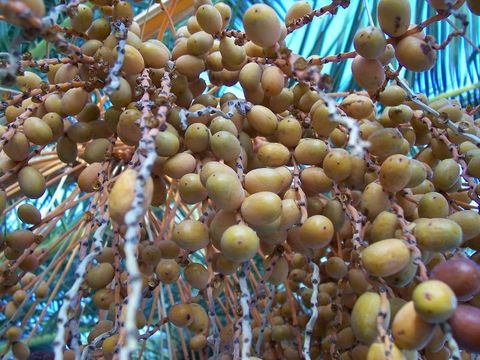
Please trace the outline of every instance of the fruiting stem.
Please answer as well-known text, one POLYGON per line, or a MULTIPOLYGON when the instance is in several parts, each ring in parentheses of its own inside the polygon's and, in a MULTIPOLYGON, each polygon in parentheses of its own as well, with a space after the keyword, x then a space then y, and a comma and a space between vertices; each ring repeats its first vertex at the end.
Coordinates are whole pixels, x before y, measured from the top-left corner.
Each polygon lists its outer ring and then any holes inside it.
POLYGON ((388 299, 386 295, 386 288, 380 288, 380 307, 379 312, 377 315, 377 325, 378 337, 380 341, 384 344, 385 354, 385 360, 392 360, 392 349, 393 345, 386 330, 384 329, 388 327, 387 319, 389 307, 389 303, 388 299))
POLYGON ((79 264, 75 273, 75 282, 64 296, 64 301, 59 311, 58 319, 57 332, 53 343, 54 349, 55 359, 63 359, 63 351, 65 344, 65 331, 68 320, 68 310, 73 299, 75 299, 80 287, 84 280, 84 278, 88 264, 100 253, 102 246, 103 234, 107 226, 107 222, 108 218, 104 216, 99 222, 99 226, 95 232, 93 237, 94 245, 94 249, 79 264))
POLYGON ((335 100, 328 96, 323 92, 319 92, 320 97, 324 101, 327 106, 330 120, 345 125, 349 130, 349 136, 348 140, 347 147, 351 149, 351 154, 359 157, 363 157, 365 150, 371 144, 367 141, 363 140, 360 136, 360 130, 359 125, 357 121, 345 115, 340 114, 339 110, 337 108, 335 100))
POLYGON ((149 138, 145 139, 145 149, 148 155, 142 163, 138 176, 135 183, 134 198, 131 209, 125 214, 125 223, 127 227, 127 231, 125 235, 125 243, 124 250, 126 258, 126 268, 129 275, 130 285, 129 299, 126 312, 125 331, 126 337, 125 346, 121 348, 120 355, 120 359, 128 360, 131 352, 135 350, 137 345, 136 322, 136 315, 142 295, 142 276, 140 272, 136 257, 136 249, 138 241, 138 226, 144 212, 143 206, 144 202, 144 190, 146 183, 150 176, 153 165, 157 156, 155 149, 155 141, 150 131, 148 135, 149 138))
POLYGON ((297 19, 290 24, 287 28, 287 33, 290 33, 297 29, 302 27, 310 23, 315 17, 319 17, 327 13, 335 15, 337 10, 340 6, 343 8, 347 8, 351 2, 348 0, 333 0, 332 3, 321 8, 316 9, 297 19))
POLYGON ((268 315, 269 315, 275 293, 276 288, 272 285, 270 288, 270 294, 268 295, 268 299, 264 310, 262 314, 260 331, 255 347, 255 351, 257 355, 261 355, 261 348, 262 342, 268 319, 268 315))
POLYGON ((306 360, 310 360, 311 358, 309 349, 314 326, 318 316, 317 300, 318 294, 318 286, 320 282, 320 274, 318 266, 312 258, 309 262, 313 270, 311 279, 312 287, 312 293, 310 301, 312 309, 312 314, 305 328, 305 332, 303 348, 303 355, 306 360))
POLYGON ((216 321, 215 322, 216 317, 212 287, 211 282, 212 278, 207 286, 207 290, 208 308, 209 306, 208 313, 209 317, 212 328, 212 337, 214 345, 214 359, 217 359, 219 354, 220 348, 220 337, 218 327, 216 321))
POLYGON ((456 360, 461 360, 462 358, 460 352, 460 350, 457 343, 453 337, 450 325, 446 322, 445 322, 440 325, 446 337, 446 340, 448 347, 451 351, 451 359, 456 360))
POLYGON ((375 24, 371 13, 369 9, 368 0, 363 0, 364 5, 369 21, 371 27, 375 27, 375 24))
POLYGON ((127 42, 127 36, 128 30, 123 22, 118 21, 113 23, 115 37, 118 43, 116 47, 117 58, 114 64, 110 70, 106 82, 105 93, 110 94, 116 90, 120 87, 121 71, 125 55, 125 46, 127 42))
MULTIPOLYGON (((439 112, 421 101, 403 79, 397 76, 396 78, 398 85, 404 89, 407 93, 408 98, 420 107, 424 111, 432 115, 437 118, 444 118, 444 115, 439 113, 439 112)), ((480 139, 478 136, 462 131, 458 126, 458 125, 448 118, 445 118, 445 125, 455 133, 455 134, 464 136, 466 138, 477 146, 480 146, 480 139)), ((386 69, 393 72, 392 68, 387 64, 386 69)))
POLYGON ((252 338, 252 334, 250 320, 250 296, 247 281, 247 275, 249 271, 249 261, 242 263, 242 267, 238 277, 241 293, 240 299, 240 303, 242 311, 242 318, 241 322, 242 334, 241 359, 244 360, 248 360, 250 356, 250 350, 252 338))

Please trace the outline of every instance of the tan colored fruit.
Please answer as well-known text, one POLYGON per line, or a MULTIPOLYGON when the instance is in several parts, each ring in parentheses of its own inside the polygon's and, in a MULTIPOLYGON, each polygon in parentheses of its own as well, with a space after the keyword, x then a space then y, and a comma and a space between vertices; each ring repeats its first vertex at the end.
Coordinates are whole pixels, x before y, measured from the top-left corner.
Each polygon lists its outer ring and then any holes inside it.
POLYGON ((70 115, 76 115, 80 113, 83 109, 88 100, 88 92, 81 88, 73 88, 66 91, 63 96, 61 102, 62 110, 65 114, 70 115))
POLYGON ((398 223, 397 216, 391 212, 385 211, 381 211, 375 218, 371 226, 369 234, 369 238, 370 242, 375 242, 386 239, 393 238, 398 227, 398 223))
POLYGON ((412 294, 412 298, 415 309, 424 320, 429 323, 440 323, 446 321, 454 312, 457 306, 457 299, 451 288, 444 282, 437 280, 428 280, 416 286, 416 287, 412 294))
POLYGON ((288 10, 285 16, 285 23, 287 26, 294 22, 296 20, 311 12, 312 10, 311 5, 306 1, 298 1, 294 3, 293 3, 291 7, 288 10))
POLYGON ((342 149, 332 149, 325 157, 323 161, 323 169, 326 175, 331 179, 335 181, 341 181, 347 179, 351 173, 352 165, 350 154, 346 150, 342 149))
POLYGON ((372 275, 382 277, 392 275, 400 271, 407 266, 410 259, 410 252, 404 241, 397 239, 385 239, 370 245, 362 251, 361 255, 363 264, 367 272, 372 275))
POLYGON ((187 328, 197 334, 200 333, 204 334, 208 333, 210 323, 208 316, 206 312, 201 305, 194 303, 193 302, 190 306, 192 310, 193 314, 193 322, 187 328))
POLYGON ((375 219, 377 215, 381 212, 386 210, 390 207, 390 203, 388 195, 383 189, 382 186, 374 182, 372 182, 366 186, 362 195, 361 207, 363 214, 367 216, 371 220, 375 219))
POLYGON ((29 230, 17 230, 12 232, 7 233, 5 237, 5 242, 10 248, 15 250, 22 251, 30 247, 35 240, 35 235, 29 230))
POLYGON ((171 259, 163 259, 156 265, 155 272, 159 279, 159 280, 168 284, 175 283, 173 282, 177 281, 180 275, 180 267, 176 261, 171 259))
POLYGON ((255 105, 247 114, 247 119, 250 125, 254 129, 262 136, 268 136, 273 135, 277 127, 277 119, 274 113, 269 109, 263 106, 259 105, 255 105))
POLYGON ((331 221, 326 217, 322 215, 315 215, 308 218, 305 222, 300 228, 300 239, 303 245, 309 248, 316 249, 323 248, 329 244, 333 237, 334 231, 334 227, 331 221))
POLYGON ((361 87, 366 89, 370 91, 375 91, 382 86, 385 80, 385 72, 381 63, 377 59, 370 60, 358 55, 357 55, 352 63, 351 71, 353 76, 356 81, 361 87))
POLYGON ((370 26, 365 28, 358 30, 354 38, 354 45, 355 49, 359 55, 367 59, 378 59, 379 56, 382 55, 385 50, 386 46, 386 41, 385 36, 379 28, 370 26))
MULTIPOLYGON (((373 343, 373 344, 369 346, 367 355, 366 356, 366 360, 385 360, 388 358, 384 355, 386 354, 385 344, 381 343, 373 343)), ((405 357, 395 344, 392 344, 392 348, 391 352, 390 357, 393 360, 403 360, 406 358, 405 357)))
POLYGON ((109 263, 102 263, 97 266, 92 268, 87 272, 86 279, 89 286, 94 289, 100 289, 106 287, 113 280, 114 274, 114 270, 113 266, 109 263))
POLYGON ((382 186, 385 190, 392 192, 396 192, 401 190, 406 187, 411 177, 411 173, 410 160, 406 156, 398 154, 400 155, 393 155, 387 158, 382 164, 380 168, 379 179, 382 186))
POLYGON ((236 211, 241 205, 245 198, 245 193, 235 173, 214 173, 209 176, 205 186, 208 196, 216 207, 228 211, 236 211))
POLYGON ((46 182, 44 176, 35 168, 30 166, 26 166, 20 170, 18 174, 18 183, 23 194, 29 198, 34 199, 40 198, 44 193, 46 189, 46 182))
POLYGON ((226 229, 221 238, 221 249, 223 254, 229 259, 238 263, 250 260, 257 252, 259 245, 259 239, 254 230, 245 225, 234 225, 226 229))
POLYGON ((201 28, 206 32, 212 35, 214 35, 221 31, 223 25, 223 21, 221 13, 213 6, 208 4, 206 4, 199 7, 196 12, 195 16, 198 23, 201 28))
POLYGON ((27 360, 30 356, 30 350, 28 346, 25 343, 21 342, 17 342, 12 345, 12 352, 16 359, 23 360, 27 360))
POLYGON ((192 220, 186 219, 180 223, 175 226, 173 233, 173 239, 179 246, 185 250, 193 252, 198 250, 207 246, 209 242, 208 229, 202 222, 196 220, 192 220))
MULTIPOLYGON (((357 299, 353 307, 350 321, 352 330, 356 338, 363 343, 367 345, 371 344, 375 340, 378 335, 377 321, 377 317, 381 309, 380 306, 380 295, 372 292, 365 292, 357 299)), ((388 324, 390 317, 390 308, 388 305, 385 320, 384 324, 388 324)))
POLYGON ((455 222, 451 220, 442 218, 422 219, 417 219, 414 231, 415 237, 420 248, 429 251, 435 251, 442 252, 451 250, 460 245, 463 239, 462 228, 455 222))
POLYGON ((271 192, 264 191, 262 192, 258 192, 247 197, 243 202, 241 206, 241 213, 244 220, 249 224, 255 226, 260 226, 270 224, 281 216, 281 200, 279 196, 271 192))
POLYGON ((280 94, 284 86, 284 75, 282 71, 278 67, 274 66, 271 66, 264 69, 262 75, 261 80, 261 84, 263 89, 266 96, 274 96, 280 94))
POLYGON ((378 4, 378 18, 381 29, 387 34, 393 37, 397 37, 405 33, 410 25, 411 13, 410 2, 407 0, 381 0, 378 4))
POLYGON ((3 148, 4 152, 11 160, 19 162, 25 160, 28 156, 30 148, 30 145, 26 136, 22 133, 16 132, 9 141, 5 144, 3 148))
POLYGON ((208 270, 202 264, 196 263, 190 263, 185 267, 184 272, 184 276, 186 281, 193 287, 200 290, 206 288, 208 284, 209 277, 208 270))
POLYGON ((247 37, 254 43, 259 46, 266 48, 273 46, 279 41, 282 30, 280 22, 277 15, 273 9, 267 5, 263 4, 255 4, 248 9, 243 16, 243 23, 247 37))
POLYGON ((435 65, 437 55, 435 49, 425 41, 414 36, 408 36, 401 40, 395 47, 395 56, 401 64, 409 70, 417 72, 421 72, 429 70, 435 65))
POLYGON ((271 168, 260 168, 249 171, 246 175, 244 179, 244 187, 247 192, 251 194, 259 192, 266 191, 278 194, 283 188, 283 178, 279 171, 271 168))
POLYGON ((401 308, 396 314, 392 323, 392 333, 396 344, 399 348, 409 350, 419 350, 424 348, 433 336, 434 326, 424 321, 415 310, 413 301, 410 301, 401 308))
POLYGON ((192 309, 189 304, 176 304, 171 306, 168 312, 168 320, 178 327, 185 327, 191 325, 193 321, 193 313, 192 309))
MULTIPOLYGON (((119 177, 114 184, 109 196, 109 210, 111 219, 119 224, 124 224, 125 219, 125 215, 131 208, 135 193, 135 185, 137 180, 138 174, 134 169, 126 169, 119 177)), ((149 177, 143 190, 143 205, 142 205, 144 212, 149 207, 152 199, 153 191, 153 183, 151 178, 149 177)))

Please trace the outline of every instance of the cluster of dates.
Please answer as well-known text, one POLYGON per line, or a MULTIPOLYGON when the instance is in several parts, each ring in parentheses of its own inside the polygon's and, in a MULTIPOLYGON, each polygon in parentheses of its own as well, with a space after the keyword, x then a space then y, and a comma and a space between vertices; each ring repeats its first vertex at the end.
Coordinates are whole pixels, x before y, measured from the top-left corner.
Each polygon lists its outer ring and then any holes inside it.
POLYGON ((3 17, 31 34, 33 30, 56 45, 65 58, 33 60, 26 53, 12 63, 4 62, 0 72, 13 71, 19 93, 1 102, 5 123, 0 126, 0 213, 7 217, 12 211, 25 227, 0 233, 2 314, 1 334, 16 359, 29 359, 32 330, 25 319, 43 302, 61 301, 54 352, 62 358, 127 358, 140 341, 146 341, 170 323, 179 329, 185 359, 191 350, 217 359, 428 359, 471 358, 480 351, 480 186, 480 119, 474 119, 476 110, 446 98, 429 103, 426 96, 414 93, 390 66, 393 59, 411 71, 431 70, 444 45, 422 32, 423 27, 468 7, 473 14, 480 14, 479 1, 429 1, 438 14, 423 26, 411 25, 410 0, 379 0, 377 26, 359 29, 354 40, 355 52, 322 58, 315 56, 305 59, 288 51, 284 37, 323 14, 349 10, 347 0, 337 0, 316 11, 305 1, 297 1, 287 12, 284 23, 268 5, 255 4, 243 14, 244 32, 227 29, 233 12, 226 3, 196 0, 186 26, 178 28, 172 50, 159 40, 142 38, 142 27, 134 21, 134 5, 126 1, 101 0, 77 1, 63 9, 70 18, 70 28, 48 23, 43 0, 0 1, 3 17), (353 58, 352 75, 364 91, 347 94, 326 94, 322 64, 353 58), (81 199, 70 197, 47 215, 26 199, 38 199, 65 175, 81 199), (88 212, 73 232, 44 245, 65 211, 87 201, 88 212), (75 277, 68 293, 59 296, 54 266, 58 266, 56 246, 63 243, 62 262, 74 251, 75 277), (101 315, 82 344, 71 324, 74 319, 82 326, 81 309, 87 300, 101 315), (176 291, 156 314, 152 296, 157 299, 164 286, 176 291), (229 92, 214 96, 217 88, 241 84, 244 100, 229 92))

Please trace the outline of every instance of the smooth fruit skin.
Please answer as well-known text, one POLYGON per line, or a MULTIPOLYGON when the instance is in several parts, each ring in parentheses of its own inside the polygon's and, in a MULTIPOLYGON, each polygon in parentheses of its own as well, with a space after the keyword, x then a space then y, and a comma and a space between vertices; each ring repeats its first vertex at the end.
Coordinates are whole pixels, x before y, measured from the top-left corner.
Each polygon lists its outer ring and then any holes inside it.
MULTIPOLYGON (((119 224, 124 224, 124 219, 125 215, 130 209, 134 199, 135 191, 134 189, 138 174, 134 169, 126 169, 119 177, 112 188, 109 197, 109 210, 111 219, 119 224)), ((144 195, 143 208, 145 212, 151 202, 153 194, 153 183, 151 178, 149 177, 144 188, 143 196, 144 195)))
MULTIPOLYGON (((363 343, 370 344, 375 340, 378 334, 377 323, 377 317, 380 310, 380 295, 372 292, 364 292, 356 301, 352 310, 350 323, 351 323, 352 330, 356 338, 363 343)), ((390 308, 388 305, 388 309, 385 324, 389 324, 390 314, 390 308)))
POLYGON ((433 335, 434 325, 427 323, 417 314, 412 301, 410 301, 401 308, 397 313, 392 323, 392 333, 394 337, 395 343, 399 348, 409 350, 419 350, 425 347, 433 335))
POLYGON ((373 182, 366 186, 364 190, 362 195, 361 206, 362 213, 367 216, 370 220, 374 220, 380 212, 387 210, 390 206, 390 201, 388 195, 384 190, 380 184, 373 182))
POLYGON ((168 312, 168 320, 178 327, 183 327, 191 325, 193 321, 193 312, 191 307, 187 304, 176 304, 171 306, 168 312))
POLYGON ((355 34, 354 41, 354 46, 358 54, 362 56, 367 59, 376 59, 385 52, 386 45, 386 41, 384 33, 380 29, 376 27, 368 26, 368 27, 361 29, 355 34))
POLYGON ((113 279, 114 275, 114 270, 113 266, 109 263, 102 263, 97 266, 90 269, 87 273, 86 279, 89 286, 93 289, 98 289, 106 287, 113 279))
POLYGON ((380 182, 383 188, 388 191, 393 192, 397 192, 405 188, 409 181, 411 177, 410 159, 403 155, 397 154, 389 157, 383 162, 380 168, 380 172, 379 176, 380 182))
POLYGON ((414 230, 415 237, 420 248, 424 250, 442 252, 454 249, 462 243, 462 229, 457 223, 451 220, 442 218, 438 218, 426 219, 422 218, 415 220, 416 224, 414 230))
POLYGON ((378 18, 381 29, 387 34, 393 37, 398 37, 407 31, 410 24, 411 14, 410 2, 407 0, 381 0, 378 4, 378 18))
POLYGON ((215 173, 210 176, 206 182, 206 188, 208 196, 216 207, 228 211, 233 211, 238 209, 241 205, 245 198, 245 193, 235 173, 215 173))
POLYGON ((378 89, 384 83, 385 79, 385 72, 382 65, 378 60, 374 59, 365 59, 364 57, 357 55, 352 63, 351 69, 353 77, 360 86, 370 91, 374 91, 378 89))
POLYGON ((377 215, 371 226, 368 237, 370 242, 372 243, 394 237, 396 228, 398 227, 398 221, 396 215, 387 211, 383 211, 377 215))
POLYGON ((25 166, 18 174, 18 181, 20 188, 25 196, 32 199, 36 199, 41 197, 44 193, 46 189, 46 182, 44 177, 35 167, 25 166))
POLYGON ((452 258, 434 267, 431 273, 431 278, 442 281, 448 285, 453 291, 459 301, 467 301, 480 292, 480 266, 473 261, 467 258, 452 258))
POLYGON ((399 239, 385 239, 372 244, 365 248, 361 254, 363 264, 368 273, 374 276, 385 277, 399 272, 408 265, 410 258, 410 252, 404 241, 399 239))
POLYGON ((279 19, 275 11, 267 5, 263 4, 255 4, 246 11, 243 17, 243 23, 247 37, 254 43, 259 46, 267 48, 275 45, 279 41, 282 31, 279 19))
POLYGON ((248 224, 260 226, 269 224, 276 220, 281 214, 281 198, 277 195, 271 192, 264 191, 262 192, 258 192, 247 197, 243 202, 241 206, 241 215, 248 224))
POLYGON ((474 238, 480 234, 480 214, 473 210, 464 210, 462 211, 458 211, 448 216, 448 219, 455 221, 462 229, 463 236, 463 240, 466 241, 474 238))
POLYGON ((334 231, 334 227, 332 222, 326 217, 322 215, 315 215, 310 217, 309 217, 301 227, 300 230, 300 238, 302 243, 309 248, 316 249, 322 248, 328 245, 331 241, 333 237, 334 231))
POLYGON ((199 221, 195 220, 186 219, 180 223, 175 226, 173 234, 173 240, 182 248, 188 251, 194 252, 205 247, 209 244, 209 240, 208 229, 206 225, 199 221))
MULTIPOLYGON (((366 356, 366 360, 386 360, 385 354, 386 348, 385 350, 385 345, 382 343, 374 343, 368 348, 368 352, 366 356)), ((392 345, 391 358, 393 360, 404 360, 405 358, 401 351, 398 348, 395 344, 392 345)))
POLYGON ((459 346, 463 349, 470 352, 476 353, 480 352, 480 308, 469 305, 460 304, 455 311, 449 320, 453 335, 459 346))
POLYGON ((430 323, 440 323, 448 319, 456 309, 457 305, 457 299, 451 288, 444 282, 437 280, 428 280, 418 285, 413 292, 412 297, 415 307, 415 309, 424 320, 430 323))
POLYGON ((237 262, 242 262, 250 260, 256 253, 258 249, 260 241, 254 230, 245 225, 234 225, 226 229, 221 238, 221 248, 224 255, 231 260, 237 262))
POLYGON ((395 47, 395 55, 398 61, 409 70, 417 72, 422 72, 430 70, 435 65, 437 56, 436 54, 436 50, 430 46, 427 42, 414 36, 408 36, 401 40, 395 47))

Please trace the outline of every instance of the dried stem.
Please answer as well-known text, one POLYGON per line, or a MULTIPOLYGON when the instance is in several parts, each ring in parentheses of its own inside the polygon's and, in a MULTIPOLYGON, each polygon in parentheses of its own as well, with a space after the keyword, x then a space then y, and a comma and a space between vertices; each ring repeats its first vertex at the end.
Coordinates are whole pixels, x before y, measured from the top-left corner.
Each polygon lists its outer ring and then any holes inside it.
POLYGON ((318 266, 312 258, 309 262, 313 270, 311 279, 312 285, 312 293, 310 301, 311 303, 312 313, 309 320, 306 325, 305 330, 303 349, 303 355, 306 360, 311 360, 310 351, 310 347, 311 337, 313 333, 313 329, 317 319, 318 315, 317 301, 318 293, 318 288, 320 281, 320 271, 318 266))

